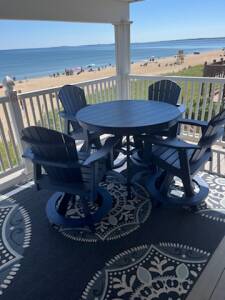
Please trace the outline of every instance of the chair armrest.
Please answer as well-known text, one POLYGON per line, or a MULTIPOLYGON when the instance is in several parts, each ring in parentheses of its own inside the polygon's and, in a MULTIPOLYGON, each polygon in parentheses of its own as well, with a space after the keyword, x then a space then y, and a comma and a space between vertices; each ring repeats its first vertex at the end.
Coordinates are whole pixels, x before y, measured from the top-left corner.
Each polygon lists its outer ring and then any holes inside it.
POLYGON ((179 105, 178 103, 177 106, 181 114, 183 114, 185 111, 186 110, 185 105, 181 104, 179 105))
POLYGON ((63 111, 62 111, 58 113, 60 114, 59 115, 60 117, 69 121, 77 122, 77 124, 79 124, 76 118, 76 115, 74 114, 67 113, 63 111))
POLYGON ((143 140, 151 143, 157 145, 172 148, 179 150, 186 149, 197 149, 201 148, 199 146, 194 144, 190 144, 182 140, 176 139, 178 138, 173 138, 161 139, 154 137, 149 136, 145 135, 147 136, 142 136, 143 140))
POLYGON ((203 128, 207 126, 208 124, 208 122, 207 121, 203 121, 191 119, 183 119, 179 120, 180 125, 181 124, 190 125, 197 126, 203 128))
POLYGON ((120 138, 115 136, 116 137, 110 137, 106 140, 105 144, 101 148, 94 152, 83 162, 83 166, 87 166, 103 158, 109 154, 112 150, 115 145, 120 141, 120 138))
POLYGON ((31 149, 27 149, 22 156, 23 158, 31 160, 34 164, 36 164, 48 166, 53 167, 66 168, 70 169, 71 168, 78 168, 82 166, 80 163, 72 161, 68 161, 65 163, 61 162, 57 162, 48 160, 39 159, 38 156, 33 153, 31 149))

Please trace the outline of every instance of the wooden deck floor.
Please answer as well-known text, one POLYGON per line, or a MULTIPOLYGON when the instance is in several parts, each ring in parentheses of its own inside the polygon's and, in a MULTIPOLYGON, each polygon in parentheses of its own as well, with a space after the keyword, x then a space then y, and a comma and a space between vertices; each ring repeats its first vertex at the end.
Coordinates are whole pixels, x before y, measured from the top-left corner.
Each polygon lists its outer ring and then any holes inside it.
POLYGON ((196 283, 193 289, 189 295, 186 300, 225 300, 225 237, 224 237, 208 263, 202 274, 196 283))

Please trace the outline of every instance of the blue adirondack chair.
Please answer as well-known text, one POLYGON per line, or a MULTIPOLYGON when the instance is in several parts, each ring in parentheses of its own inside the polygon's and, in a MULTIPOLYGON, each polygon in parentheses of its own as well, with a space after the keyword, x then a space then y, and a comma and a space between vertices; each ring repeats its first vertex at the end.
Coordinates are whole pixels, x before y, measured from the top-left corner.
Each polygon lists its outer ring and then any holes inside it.
MULTIPOLYGON (((174 82, 170 80, 161 80, 149 85, 148 90, 148 100, 152 100, 156 101, 165 102, 176 106, 180 95, 181 87, 178 85, 174 82)), ((140 138, 134 137, 134 143, 135 147, 138 151, 131 157, 135 164, 136 164, 144 166, 147 163, 144 158, 144 147, 143 142, 140 138)), ((176 136, 177 130, 177 125, 176 125, 171 128, 157 133, 157 135, 162 136, 176 136)), ((181 111, 184 112, 184 108, 185 107, 181 106, 181 111)))
POLYGON ((142 139, 145 140, 153 145, 152 151, 150 154, 152 162, 158 167, 156 174, 147 178, 146 185, 151 197, 155 203, 162 202, 169 202, 195 208, 201 201, 205 199, 209 191, 206 183, 199 177, 196 174, 212 156, 211 148, 214 143, 223 136, 224 132, 225 118, 225 110, 222 110, 221 112, 212 118, 210 122, 183 119, 178 123, 201 127, 202 135, 197 145, 188 143, 178 138, 167 138, 165 139, 158 137, 141 136, 142 139), (183 189, 184 193, 182 197, 169 194, 169 188, 174 181, 175 176, 179 177, 183 184, 183 189), (198 186, 198 190, 194 188, 198 186))
MULTIPOLYGON (((178 101, 180 94, 181 90, 180 86, 176 83, 170 80, 163 80, 156 82, 149 86, 148 91, 148 100, 152 100, 156 101, 165 102, 174 105, 178 105, 178 101)), ((176 136, 177 131, 177 127, 176 125, 171 128, 167 130, 163 130, 163 131, 156 134, 163 136, 168 136, 173 137, 171 136, 176 136)), ((179 108, 184 111, 184 107, 182 106, 179 108)))
POLYGON ((85 94, 83 89, 77 86, 73 85, 65 85, 59 90, 58 96, 62 104, 64 111, 60 112, 60 116, 65 120, 66 134, 73 136, 76 140, 80 140, 84 141, 83 149, 87 149, 93 145, 97 148, 101 148, 100 136, 98 133, 90 132, 84 130, 79 124, 76 119, 76 113, 87 105, 85 94))
POLYGON ((22 130, 22 140, 29 145, 23 157, 32 161, 34 169, 34 179, 38 190, 43 189, 51 190, 55 192, 47 202, 46 211, 50 223, 62 226, 67 226, 71 227, 88 225, 93 228, 93 224, 100 221, 112 207, 112 199, 109 193, 104 189, 97 185, 104 177, 106 173, 110 168, 109 164, 110 162, 108 157, 114 146, 119 140, 115 137, 110 137, 102 148, 89 155, 89 152, 78 152, 76 146, 74 138, 62 133, 42 127, 32 126, 22 130), (70 218, 66 214, 69 201, 79 201, 83 208, 84 218, 70 218), (97 209, 92 213, 90 209, 90 203, 97 205, 97 209))
MULTIPOLYGON (((84 90, 77 86, 73 85, 64 85, 60 90, 58 95, 64 109, 65 110, 59 113, 61 117, 65 120, 66 126, 66 133, 71 136, 75 138, 75 140, 83 140, 84 142, 82 149, 87 150, 93 146, 98 149, 101 148, 100 134, 96 132, 90 132, 83 129, 79 124, 76 119, 76 113, 81 109, 88 105, 87 104, 85 95, 84 90)), ((113 149, 113 155, 112 160, 116 160, 120 152, 120 148, 122 147, 122 137, 116 148, 113 149)), ((113 168, 117 168, 121 166, 121 162, 113 166, 113 168)))
POLYGON ((161 101, 166 102, 170 104, 177 105, 181 89, 179 85, 178 86, 175 82, 168 80, 161 80, 150 85, 148 89, 148 100, 161 101))

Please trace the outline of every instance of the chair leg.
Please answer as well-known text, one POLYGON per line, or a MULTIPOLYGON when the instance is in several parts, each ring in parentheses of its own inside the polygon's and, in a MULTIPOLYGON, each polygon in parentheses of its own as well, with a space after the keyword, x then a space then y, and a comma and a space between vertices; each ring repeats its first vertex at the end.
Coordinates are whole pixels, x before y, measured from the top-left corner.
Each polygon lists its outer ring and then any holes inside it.
POLYGON ((167 173, 163 175, 164 177, 161 182, 160 189, 161 194, 166 196, 168 192, 170 186, 173 180, 174 176, 174 175, 171 174, 166 172, 167 173))
POLYGON ((179 123, 177 123, 177 124, 170 128, 169 131, 169 137, 174 137, 172 138, 178 137, 176 136, 180 133, 179 130, 179 123))
POLYGON ((64 216, 65 216, 65 215, 67 211, 68 204, 72 197, 72 195, 67 193, 65 193, 62 197, 62 199, 61 199, 57 209, 58 213, 64 216))
POLYGON ((143 145, 143 152, 142 157, 144 161, 145 162, 152 168, 154 164, 152 161, 152 144, 150 143, 144 142, 143 145))
POLYGON ((91 230, 92 231, 94 231, 95 228, 93 224, 94 222, 91 214, 90 209, 88 205, 88 201, 87 197, 83 197, 82 196, 81 201, 83 207, 86 220, 86 223, 91 230))
POLYGON ((191 176, 190 176, 186 175, 188 176, 183 176, 182 179, 183 184, 185 193, 187 197, 191 197, 195 195, 194 190, 193 184, 191 176))
POLYGON ((133 137, 135 148, 138 149, 139 156, 142 158, 143 150, 143 142, 135 136, 133 137))
POLYGON ((158 190, 159 190, 163 182, 163 180, 164 180, 167 173, 166 171, 163 171, 157 179, 156 178, 155 185, 158 190))
POLYGON ((100 139, 100 137, 95 138, 92 142, 92 144, 97 148, 95 149, 100 149, 102 146, 100 139))

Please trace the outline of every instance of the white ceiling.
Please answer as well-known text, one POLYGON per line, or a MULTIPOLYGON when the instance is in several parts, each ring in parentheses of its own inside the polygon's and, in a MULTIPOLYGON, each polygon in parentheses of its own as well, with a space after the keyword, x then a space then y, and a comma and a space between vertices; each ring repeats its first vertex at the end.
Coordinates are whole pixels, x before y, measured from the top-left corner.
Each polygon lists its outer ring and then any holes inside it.
POLYGON ((61 21, 84 22, 111 23, 116 23, 129 20, 129 3, 139 1, 141 0, 13 0, 15 1, 7 0, 0 0, 0 19, 32 20, 46 20, 61 21))

